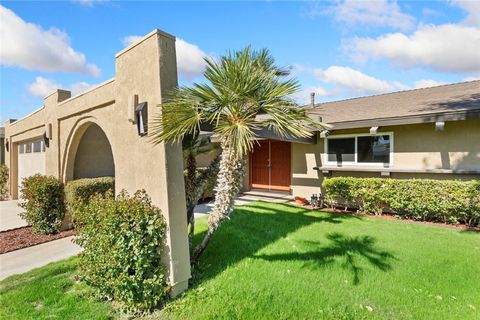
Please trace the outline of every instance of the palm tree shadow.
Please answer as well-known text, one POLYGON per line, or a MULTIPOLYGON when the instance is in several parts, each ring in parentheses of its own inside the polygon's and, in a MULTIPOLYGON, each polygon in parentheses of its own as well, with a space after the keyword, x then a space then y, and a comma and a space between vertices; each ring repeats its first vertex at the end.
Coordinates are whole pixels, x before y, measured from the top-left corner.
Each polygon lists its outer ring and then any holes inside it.
POLYGON ((265 255, 257 255, 256 258, 262 259, 268 261, 305 261, 304 267, 313 268, 322 268, 337 261, 343 257, 344 262, 340 265, 344 268, 351 271, 353 279, 353 283, 357 286, 360 282, 360 275, 363 271, 361 259, 365 260, 373 266, 385 272, 392 269, 391 260, 397 260, 395 256, 390 252, 381 250, 376 247, 376 240, 374 237, 367 235, 351 237, 343 235, 339 233, 331 233, 326 236, 331 242, 329 245, 321 247, 318 242, 310 241, 303 242, 310 247, 319 247, 319 249, 305 252, 294 252, 282 254, 265 255))
MULTIPOLYGON (((202 256, 198 264, 194 265, 191 284, 194 286, 215 276, 227 268, 246 258, 255 258, 255 254, 261 249, 297 230, 314 223, 339 224, 353 220, 362 220, 362 217, 353 215, 330 213, 323 213, 299 208, 295 206, 284 204, 275 204, 263 202, 255 202, 244 206, 237 207, 229 220, 224 223, 215 234, 206 250, 202 256)), ((205 231, 195 234, 194 246, 199 243, 205 234, 205 231)))

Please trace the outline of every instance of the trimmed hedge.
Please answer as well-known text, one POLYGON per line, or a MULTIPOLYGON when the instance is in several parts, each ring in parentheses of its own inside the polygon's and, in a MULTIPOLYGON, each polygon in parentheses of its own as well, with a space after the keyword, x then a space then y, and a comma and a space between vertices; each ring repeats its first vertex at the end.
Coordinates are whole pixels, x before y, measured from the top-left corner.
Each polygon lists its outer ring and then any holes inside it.
POLYGON ((95 194, 100 194, 104 195, 108 193, 114 194, 114 190, 115 180, 113 177, 100 177, 98 178, 88 178, 75 180, 67 182, 65 189, 66 199, 68 206, 74 206, 79 204, 81 205, 86 204, 95 194))
POLYGON ((4 200, 8 199, 8 186, 9 170, 7 166, 3 164, 1 165, 0 166, 0 200, 4 200))
POLYGON ((480 224, 480 179, 466 182, 450 180, 410 179, 403 180, 399 179, 365 178, 342 177, 326 178, 323 182, 323 188, 325 195, 325 202, 332 206, 342 205, 357 208, 361 211, 377 214, 384 212, 395 212, 401 217, 424 221, 438 221, 446 223, 464 223, 471 226, 476 226, 480 224))
POLYGON ((160 302, 167 292, 165 271, 161 262, 165 236, 166 225, 160 210, 152 205, 150 199, 144 191, 139 191, 132 197, 123 192, 115 199, 99 195, 95 196, 76 213, 76 229, 78 237, 74 241, 85 249, 80 257, 79 269, 80 273, 80 278, 95 289, 101 297, 116 301, 124 310, 136 312, 150 310, 160 302))
POLYGON ((59 180, 52 176, 45 176, 40 174, 36 174, 27 178, 23 179, 21 187, 21 197, 23 201, 19 206, 27 211, 20 214, 31 226, 34 232, 44 234, 52 234, 58 232, 65 215, 65 203, 64 184, 59 180))

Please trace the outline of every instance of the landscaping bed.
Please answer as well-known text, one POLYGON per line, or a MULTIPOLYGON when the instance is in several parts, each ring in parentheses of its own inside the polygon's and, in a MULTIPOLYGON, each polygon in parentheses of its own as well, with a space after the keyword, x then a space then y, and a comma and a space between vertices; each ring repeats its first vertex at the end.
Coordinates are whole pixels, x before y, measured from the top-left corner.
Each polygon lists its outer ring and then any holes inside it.
POLYGON ((0 232, 0 254, 2 254, 16 250, 32 246, 51 241, 74 235, 76 231, 70 230, 61 231, 55 234, 49 235, 36 234, 32 232, 32 228, 28 226, 0 232))

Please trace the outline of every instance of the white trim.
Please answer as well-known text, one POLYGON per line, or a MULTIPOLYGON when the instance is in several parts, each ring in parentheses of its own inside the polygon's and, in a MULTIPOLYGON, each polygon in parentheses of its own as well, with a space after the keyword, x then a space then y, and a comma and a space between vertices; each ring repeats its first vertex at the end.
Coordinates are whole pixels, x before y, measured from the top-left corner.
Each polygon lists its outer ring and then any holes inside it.
POLYGON ((365 166, 383 168, 389 168, 393 167, 394 163, 394 137, 393 132, 378 132, 377 134, 373 134, 365 133, 351 134, 331 135, 325 138, 324 139, 324 148, 323 157, 325 166, 340 167, 352 167, 365 166), (390 148, 389 163, 387 164, 380 162, 372 163, 362 162, 358 162, 358 137, 363 137, 382 136, 387 134, 390 138, 390 148), (337 161, 328 161, 328 140, 338 138, 336 139, 349 138, 355 138, 354 149, 354 161, 342 161, 341 165, 339 166, 337 161))

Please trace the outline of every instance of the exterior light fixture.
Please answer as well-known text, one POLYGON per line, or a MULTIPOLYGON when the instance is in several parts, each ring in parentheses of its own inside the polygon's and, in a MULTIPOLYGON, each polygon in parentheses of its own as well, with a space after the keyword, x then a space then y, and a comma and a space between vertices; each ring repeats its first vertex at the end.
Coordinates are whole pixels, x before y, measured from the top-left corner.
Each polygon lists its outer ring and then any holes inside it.
POLYGON ((370 131, 370 135, 374 135, 377 134, 379 127, 377 126, 373 126, 375 127, 371 127, 369 131, 370 131))
POLYGON ((445 126, 445 122, 443 121, 438 121, 436 122, 435 123, 435 131, 444 131, 445 126))
POLYGON ((5 139, 5 148, 8 153, 9 151, 9 139, 7 139, 9 138, 5 139))
POLYGON ((147 134, 148 126, 148 115, 147 102, 143 102, 138 104, 135 108, 135 116, 137 127, 138 135, 143 136, 147 134))
POLYGON ((322 138, 326 138, 330 133, 330 131, 326 130, 324 130, 320 132, 320 137, 322 138))
POLYGON ((47 131, 45 131, 43 135, 43 137, 44 143, 47 148, 49 147, 49 139, 47 133, 47 131))

